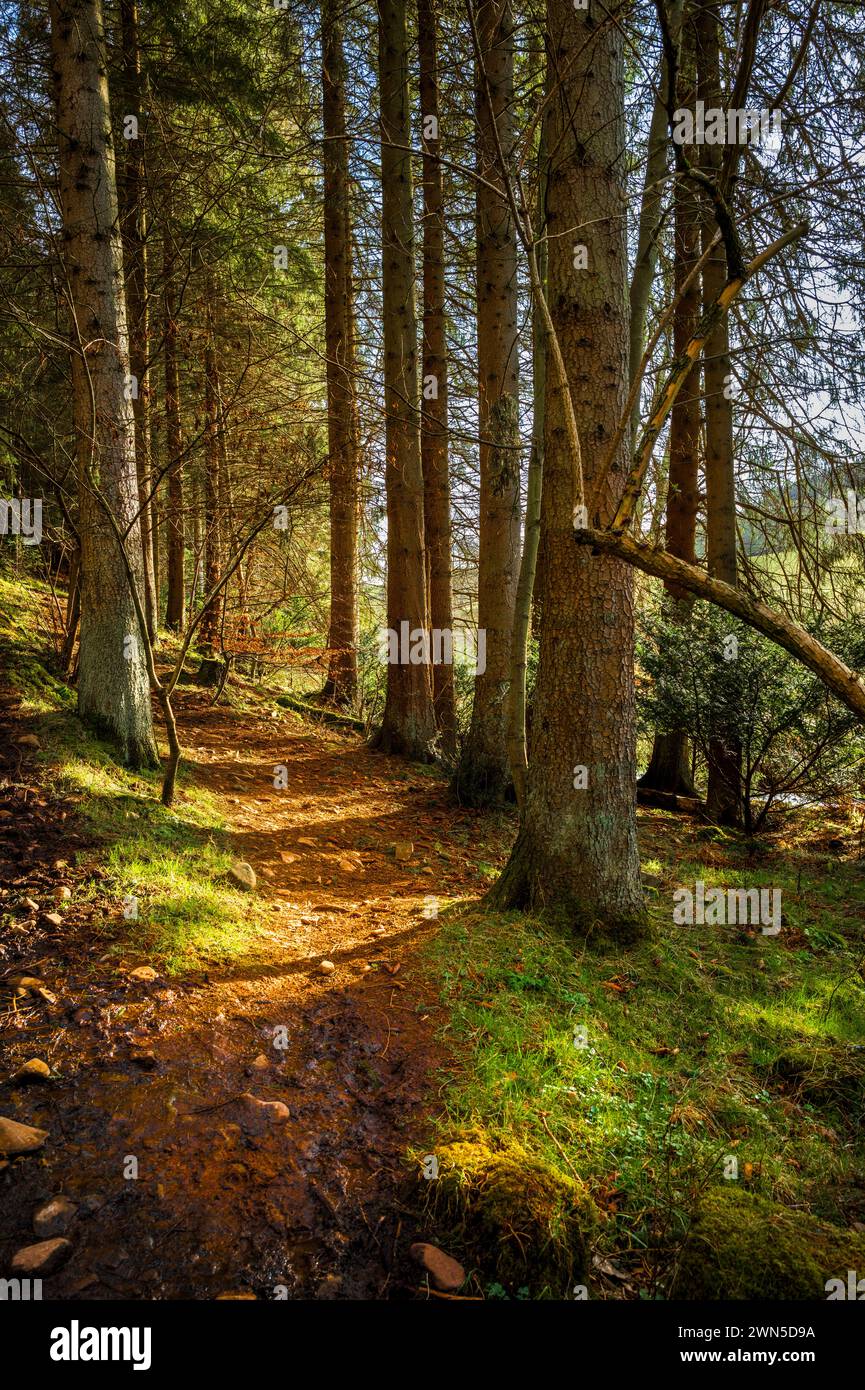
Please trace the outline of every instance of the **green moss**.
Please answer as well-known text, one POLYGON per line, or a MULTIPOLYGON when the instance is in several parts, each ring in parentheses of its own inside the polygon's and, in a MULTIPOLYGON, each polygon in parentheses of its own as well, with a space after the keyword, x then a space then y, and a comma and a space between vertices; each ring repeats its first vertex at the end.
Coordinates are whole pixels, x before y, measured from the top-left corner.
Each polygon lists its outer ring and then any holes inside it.
POLYGON ((826 1281, 835 1278, 845 1279, 848 1269, 865 1271, 865 1237, 819 1221, 805 1212, 788 1209, 769 1199, 731 1187, 713 1191, 704 1199, 685 1243, 677 1269, 671 1296, 689 1300, 826 1300, 826 1281))
POLYGON ((865 1107, 865 1049, 841 1045, 834 1047, 817 1047, 806 1049, 793 1049, 776 1058, 767 1069, 769 1081, 797 1100, 818 1108, 834 1109, 852 1119, 859 1116, 865 1107))
POLYGON ((515 1141, 493 1148, 479 1135, 448 1144, 437 1151, 439 1166, 438 1179, 424 1183, 428 1214, 435 1220, 437 1229, 446 1226, 449 1240, 467 1262, 479 1265, 484 1276, 512 1290, 528 1286, 535 1296, 567 1297, 570 1281, 582 1279, 586 1270, 588 1241, 597 1223, 597 1211, 584 1186, 552 1165, 529 1154, 515 1141))

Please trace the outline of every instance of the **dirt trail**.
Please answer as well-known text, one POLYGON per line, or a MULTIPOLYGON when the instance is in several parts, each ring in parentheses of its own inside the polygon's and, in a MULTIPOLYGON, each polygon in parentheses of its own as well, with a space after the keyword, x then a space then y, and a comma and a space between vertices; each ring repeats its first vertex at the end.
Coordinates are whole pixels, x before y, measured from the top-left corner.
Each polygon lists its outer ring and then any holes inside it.
MULTIPOLYGON (((410 1297, 421 1281, 406 1252, 415 1231, 403 1201, 406 1147, 425 1144, 434 1094, 436 1008, 431 984, 414 961, 419 941, 436 926, 423 910, 465 891, 466 853, 443 843, 457 820, 441 783, 369 752, 357 737, 313 728, 291 717, 241 716, 189 691, 181 701, 182 736, 198 781, 219 797, 230 828, 229 849, 254 867, 271 921, 251 963, 214 969, 196 978, 131 982, 105 964, 94 982, 93 959, 61 969, 64 942, 40 951, 41 975, 60 999, 50 1023, 29 1019, 9 1050, 9 1070, 32 1055, 44 1056, 63 1078, 49 1087, 1 1088, 0 1112, 52 1131, 42 1155, 19 1158, 0 1175, 0 1258, 34 1239, 29 1220, 39 1199, 63 1192, 79 1204, 72 1259, 45 1285, 48 1297, 410 1297), (241 1097, 287 1105, 290 1118, 274 1117, 241 1097), (411 860, 398 863, 389 848, 398 840, 414 842, 411 860), (287 768, 286 789, 273 788, 274 767, 287 768)), ((55 836, 41 833, 36 864, 33 844, 12 845, 22 871, 9 893, 40 897, 50 861, 65 844, 56 825, 55 836)))

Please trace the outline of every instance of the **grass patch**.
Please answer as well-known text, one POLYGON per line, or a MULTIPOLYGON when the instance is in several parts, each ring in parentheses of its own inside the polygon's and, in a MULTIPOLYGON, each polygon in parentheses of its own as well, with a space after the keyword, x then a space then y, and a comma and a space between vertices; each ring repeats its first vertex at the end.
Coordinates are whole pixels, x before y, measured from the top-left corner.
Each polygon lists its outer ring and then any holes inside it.
MULTIPOLYGON (((43 746, 36 756, 45 784, 75 801, 83 832, 97 844, 95 867, 103 872, 76 889, 76 902, 91 900, 111 953, 157 964, 168 974, 179 974, 206 964, 220 964, 254 955, 256 940, 266 914, 262 904, 226 879, 231 857, 224 846, 224 826, 214 798, 195 784, 193 770, 186 766, 175 806, 168 810, 160 803, 161 772, 127 770, 116 762, 113 747, 87 731, 74 714, 75 694, 51 669, 52 651, 33 648, 33 634, 44 630, 44 608, 49 591, 29 580, 27 589, 6 579, 0 581, 0 650, 8 682, 22 697, 21 713, 31 716, 43 746)), ((93 867, 94 854, 88 850, 82 857, 93 867)))
MULTIPOLYGON (((645 863, 662 884, 648 895, 652 934, 632 949, 593 951, 548 920, 465 905, 443 914, 440 932, 428 949, 448 1015, 445 1033, 455 1065, 444 1090, 437 1153, 468 1137, 494 1151, 513 1144, 531 1161, 586 1185, 600 1215, 593 1253, 624 1273, 619 1283, 599 1281, 592 1295, 667 1297, 687 1232, 709 1194, 732 1189, 842 1227, 865 1219, 865 1193, 861 1187, 865 1002, 862 974, 865 878, 848 817, 844 824, 845 848, 828 860, 809 851, 813 825, 803 818, 798 842, 787 823, 783 839, 758 849, 736 836, 698 839, 681 821, 655 813, 641 819, 645 863), (782 888, 783 929, 777 938, 733 926, 676 927, 672 921, 672 891, 701 879, 709 886, 782 888)), ((480 1247, 467 1246, 488 1281, 497 1279, 513 1298, 520 1286, 543 1297, 544 1275, 528 1245, 524 1268, 505 1281, 480 1247)), ((492 862, 496 849, 478 843, 477 854, 492 862)))

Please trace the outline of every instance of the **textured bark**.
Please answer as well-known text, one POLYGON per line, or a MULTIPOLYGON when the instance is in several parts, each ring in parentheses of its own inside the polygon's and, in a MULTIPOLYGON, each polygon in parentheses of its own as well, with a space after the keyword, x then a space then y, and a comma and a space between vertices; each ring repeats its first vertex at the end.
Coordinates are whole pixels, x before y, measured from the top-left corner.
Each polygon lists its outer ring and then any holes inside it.
MULTIPOLYGON (((422 382, 434 379, 437 394, 422 402, 421 451, 424 486, 424 521, 430 626, 444 633, 452 630, 452 579, 450 490, 447 427, 447 365, 445 296, 444 205, 443 179, 438 138, 424 141, 423 170, 423 283, 422 382)), ((422 118, 439 117, 436 0, 418 0, 419 59, 419 93, 422 118)), ((455 694, 452 664, 442 663, 433 666, 433 694, 436 722, 443 752, 449 755, 455 751, 456 729, 455 694)))
MULTIPOLYGON (((663 57, 658 89, 655 100, 648 139, 647 157, 638 229, 638 242, 630 288, 629 379, 632 383, 643 353, 646 314, 657 263, 659 234, 661 225, 668 158, 668 97, 669 75, 667 62, 663 57)), ((684 0, 673 0, 668 20, 672 41, 676 42, 680 33, 684 0)), ((633 406, 631 421, 632 442, 636 441, 639 422, 639 395, 633 406)))
MULTIPOLYGON (((540 621, 540 653, 532 723, 525 813, 509 863, 490 897, 498 906, 558 907, 580 932, 611 927, 624 939, 639 930, 645 917, 636 836, 633 584, 626 565, 608 556, 594 556, 574 546, 573 515, 578 485, 561 395, 548 376, 540 553, 537 598, 540 621), (575 768, 586 767, 586 789, 575 789, 575 768)), ((617 25, 597 25, 567 0, 547 0, 550 73, 548 217, 549 247, 549 303, 569 374, 587 485, 592 486, 627 399, 629 329, 627 280, 623 41, 617 25), (574 270, 573 242, 589 245, 589 270, 574 270)), ((609 522, 623 481, 625 447, 618 451, 597 506, 609 522)))
MULTIPOLYGON (((408 622, 409 630, 428 629, 423 514, 423 481, 420 452, 417 329, 415 294, 413 196, 405 0, 379 0, 378 14, 382 192, 382 248, 386 438, 387 556, 387 622, 392 632, 399 634, 402 622, 408 622)), ((431 758, 436 734, 430 664, 388 663, 384 717, 374 744, 382 750, 422 760, 431 758)))
POLYGON ((110 517, 126 537, 133 584, 140 581, 142 567, 133 409, 126 396, 129 353, 115 171, 100 0, 52 0, 50 7, 52 62, 56 96, 59 155, 59 185, 65 268, 73 326, 72 379, 78 468, 81 551, 81 605, 78 713, 116 742, 125 760, 133 766, 157 765, 158 759, 153 731, 148 680, 129 575, 110 517))
POLYGON ((325 329, 327 369, 330 508, 330 612, 328 645, 331 654, 323 694, 338 704, 351 705, 355 699, 357 684, 358 608, 359 430, 356 394, 356 360, 348 149, 345 109, 346 66, 343 48, 342 0, 326 0, 322 7, 322 59, 324 150, 325 329))
MULTIPOLYGON (((709 574, 735 587, 737 580, 737 548, 732 401, 725 390, 730 369, 729 348, 729 320, 726 314, 717 319, 704 347, 706 539, 707 566, 709 574)), ((709 748, 708 810, 720 823, 735 825, 741 823, 740 758, 737 748, 714 742, 709 748)), ((724 106, 720 72, 719 37, 720 23, 717 3, 706 4, 696 13, 698 91, 707 108, 724 106)), ((703 310, 717 300, 729 276, 724 243, 720 242, 703 269, 703 310)), ((704 145, 702 165, 706 173, 717 179, 722 165, 722 146, 704 145)), ((711 201, 704 199, 703 244, 704 252, 714 236, 716 225, 711 201)))
POLYGON ((483 0, 475 10, 479 57, 476 74, 477 171, 481 179, 476 192, 476 265, 480 498, 478 569, 478 627, 486 633, 486 671, 476 676, 471 722, 454 783, 461 802, 473 805, 494 805, 503 801, 511 783, 507 738, 507 695, 510 678, 511 647, 520 557, 520 498, 517 313, 517 241, 510 209, 500 192, 503 182, 499 149, 507 160, 513 145, 514 57, 513 18, 510 0, 483 0))
POLYGON ((123 99, 126 106, 120 117, 131 115, 138 121, 138 138, 123 141, 125 156, 121 187, 121 227, 123 244, 131 374, 137 379, 137 392, 133 397, 142 554, 143 594, 149 636, 155 640, 158 625, 157 568, 154 550, 154 502, 152 498, 150 396, 147 371, 149 352, 149 313, 147 263, 146 175, 144 149, 144 78, 142 73, 138 7, 137 0, 120 0, 121 35, 123 54, 123 99))
MULTIPOLYGON (((696 528, 699 497, 700 396, 701 376, 699 361, 695 360, 673 405, 670 418, 669 465, 665 537, 667 552, 690 563, 695 563, 696 528)), ((700 255, 700 204, 687 180, 678 177, 674 189, 674 293, 679 297, 673 320, 674 359, 679 359, 697 330, 700 317, 700 278, 687 285, 688 276, 700 255)), ((656 733, 649 765, 639 784, 643 787, 690 797, 696 795, 692 780, 690 741, 682 731, 656 733)), ((689 20, 683 27, 676 106, 692 109, 695 97, 694 44, 693 26, 689 20)), ((688 610, 688 595, 671 582, 665 584, 668 595, 688 610)), ((691 147, 683 151, 689 160, 694 156, 691 147)))
POLYGON ((213 309, 214 287, 209 280, 206 289, 205 397, 204 404, 204 592, 211 595, 201 620, 200 629, 200 644, 214 648, 219 634, 223 595, 213 596, 212 592, 218 583, 221 569, 220 472, 220 437, 219 384, 213 309))
POLYGON ((167 525, 167 589, 166 620, 168 627, 175 631, 181 630, 185 624, 184 519, 183 437, 178 366, 178 310, 175 286, 175 264, 172 222, 173 207, 169 190, 164 209, 165 223, 163 236, 164 326, 164 371, 168 502, 167 525))
MULTIPOLYGON (((544 445, 544 426, 546 383, 547 330, 539 303, 534 300, 532 323, 533 345, 533 419, 531 448, 528 472, 524 538, 517 589, 511 656, 511 670, 508 697, 508 742, 511 773, 520 814, 524 810, 528 761, 526 731, 526 691, 529 635, 540 535, 544 445)), ((534 230, 539 242, 537 250, 537 270, 542 293, 546 296, 548 255, 545 237, 546 223, 546 122, 542 122, 538 153, 538 191, 534 230)))

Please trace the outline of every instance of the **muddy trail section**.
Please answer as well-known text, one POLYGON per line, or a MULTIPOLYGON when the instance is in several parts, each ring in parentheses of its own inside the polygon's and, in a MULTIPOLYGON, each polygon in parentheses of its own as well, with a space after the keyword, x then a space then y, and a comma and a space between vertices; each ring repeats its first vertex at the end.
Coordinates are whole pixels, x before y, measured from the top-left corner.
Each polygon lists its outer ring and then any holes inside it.
POLYGON ((99 847, 88 842, 73 803, 56 792, 20 739, 33 731, 6 696, 0 774, 0 874, 4 936, 0 973, 0 1116, 48 1132, 38 1150, 0 1158, 0 1261, 6 1274, 17 1250, 53 1235, 68 1239, 42 1293, 46 1298, 414 1298, 428 1296, 423 1275, 407 1254, 412 1239, 435 1237, 417 1227, 407 1150, 422 1148, 431 1132, 442 1053, 437 1040, 436 990, 416 956, 425 936, 437 929, 429 904, 467 893, 472 814, 454 812, 442 782, 369 751, 358 736, 313 725, 263 706, 254 715, 214 706, 201 691, 185 690, 178 704, 187 773, 216 797, 227 828, 218 837, 234 857, 253 866, 267 922, 243 961, 169 978, 143 956, 112 954, 91 922, 106 888, 99 847), (35 1057, 49 1066, 52 1079, 16 1079, 17 1069, 35 1057), (61 1195, 66 1202, 33 1227, 40 1204, 61 1195), (284 789, 272 785, 277 764, 286 768, 284 789))

